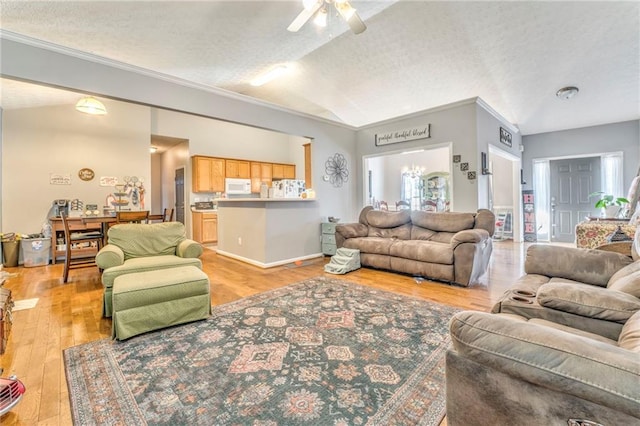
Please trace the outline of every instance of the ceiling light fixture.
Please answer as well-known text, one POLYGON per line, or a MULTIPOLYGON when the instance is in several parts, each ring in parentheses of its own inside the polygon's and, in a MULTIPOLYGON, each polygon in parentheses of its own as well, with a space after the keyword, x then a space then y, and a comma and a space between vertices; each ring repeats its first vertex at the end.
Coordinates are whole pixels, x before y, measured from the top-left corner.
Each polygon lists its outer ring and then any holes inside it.
POLYGON ((289 69, 287 65, 281 64, 271 69, 265 73, 257 77, 249 83, 255 87, 261 86, 281 76, 286 73, 289 69))
POLYGON ((556 96, 561 99, 564 100, 568 100, 575 96, 579 91, 580 90, 576 87, 572 86, 567 86, 569 87, 564 87, 560 89, 556 92, 556 96))
POLYGON ((313 21, 316 25, 323 28, 327 26, 327 19, 328 15, 326 7, 323 7, 316 15, 313 21))
POLYGON ((152 154, 157 152, 158 148, 154 146, 151 146, 150 149, 150 153, 152 154))
POLYGON ((103 103, 91 96, 81 98, 76 104, 75 107, 78 111, 89 114, 94 115, 103 115, 107 114, 107 110, 103 103))

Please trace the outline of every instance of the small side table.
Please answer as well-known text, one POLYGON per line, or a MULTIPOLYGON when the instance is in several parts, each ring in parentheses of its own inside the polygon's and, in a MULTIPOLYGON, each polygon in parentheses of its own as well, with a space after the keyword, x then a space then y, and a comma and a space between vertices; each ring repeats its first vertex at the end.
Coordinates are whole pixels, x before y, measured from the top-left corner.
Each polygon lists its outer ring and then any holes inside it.
POLYGON ((322 240, 322 251, 324 255, 329 255, 331 256, 335 254, 337 249, 336 244, 335 233, 336 223, 330 222, 325 222, 321 224, 322 240))

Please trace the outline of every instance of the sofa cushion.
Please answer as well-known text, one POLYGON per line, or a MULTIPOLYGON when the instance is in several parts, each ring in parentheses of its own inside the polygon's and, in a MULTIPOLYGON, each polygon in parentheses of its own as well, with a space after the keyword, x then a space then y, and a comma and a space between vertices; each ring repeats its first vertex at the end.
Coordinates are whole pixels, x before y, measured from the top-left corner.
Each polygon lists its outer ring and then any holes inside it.
POLYGON ((452 265, 454 260, 453 251, 450 244, 426 241, 409 240, 407 241, 396 241, 390 248, 390 255, 397 257, 425 262, 452 265))
POLYGON ((411 217, 408 210, 403 210, 395 212, 371 210, 366 213, 366 220, 370 226, 377 228, 393 228, 410 223, 411 221, 411 217))
POLYGON ((370 225, 368 232, 368 237, 378 237, 383 238, 394 239, 409 240, 411 233, 411 224, 405 224, 403 225, 391 228, 378 228, 374 226, 370 225))
POLYGON ((390 253, 390 248, 395 241, 393 238, 371 237, 360 237, 358 238, 352 238, 345 240, 344 247, 351 249, 357 249, 364 253, 387 255, 390 253))
POLYGON ((435 231, 417 226, 414 223, 411 229, 411 233, 410 240, 431 240, 432 237, 438 233, 435 231))
POLYGON ((201 269, 202 264, 199 258, 184 258, 172 255, 164 255, 162 256, 153 256, 136 258, 130 259, 122 265, 110 268, 104 271, 102 277, 102 283, 105 288, 111 288, 116 277, 125 274, 171 268, 182 266, 195 266, 201 269))
POLYGON ((538 291, 537 300, 540 305, 555 310, 572 313, 583 317, 594 318, 621 323, 625 323, 636 311, 640 310, 640 300, 628 294, 595 286, 590 286, 578 283, 553 282, 541 286, 538 291))
POLYGON ((446 212, 427 212, 426 211, 411 211, 411 222, 415 225, 419 226, 423 228, 430 229, 434 231, 455 233, 467 229, 471 229, 474 227, 475 219, 475 215, 472 213, 446 212))
POLYGON ((142 257, 166 255, 172 255, 176 253, 176 248, 181 241, 185 239, 185 229, 183 224, 179 222, 163 222, 165 223, 147 224, 118 224, 111 227, 108 232, 108 243, 113 244, 121 248, 124 254, 125 261, 128 259, 142 257))
POLYGON ((640 298, 640 261, 636 261, 621 269, 612 276, 607 284, 607 288, 627 293, 639 298, 640 298))
POLYGON ((627 321, 623 327, 618 340, 618 345, 621 347, 640 354, 640 311, 638 311, 627 321))

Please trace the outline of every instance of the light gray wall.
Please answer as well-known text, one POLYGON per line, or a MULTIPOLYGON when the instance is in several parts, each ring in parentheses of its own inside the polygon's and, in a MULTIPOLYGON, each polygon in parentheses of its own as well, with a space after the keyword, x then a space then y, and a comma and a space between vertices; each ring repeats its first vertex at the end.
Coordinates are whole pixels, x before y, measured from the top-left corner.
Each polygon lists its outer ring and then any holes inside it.
POLYGON ((523 140, 524 149, 523 158, 523 165, 524 179, 527 183, 522 189, 533 189, 532 164, 534 159, 569 156, 588 156, 601 153, 622 151, 624 155, 624 179, 623 183, 625 190, 629 187, 633 178, 637 174, 640 161, 640 120, 633 120, 596 126, 530 135, 524 135, 523 140))
POLYGON ((162 158, 163 154, 151 154, 150 158, 151 170, 151 179, 149 191, 151 195, 152 202, 149 207, 152 213, 162 212, 162 205, 163 201, 162 196, 162 158))
MULTIPOLYGON (((136 176, 143 179, 146 191, 151 181, 149 143, 150 116, 148 107, 118 102, 106 101, 106 106, 110 113, 103 116, 92 116, 75 111, 73 105, 6 110, 3 115, 2 198, 3 221, 2 229, 8 232, 39 233, 46 220, 54 199, 81 199, 85 204, 97 204, 100 209, 105 205, 107 196, 115 191, 113 187, 99 186, 101 176, 117 177, 122 184, 125 176, 136 176), (50 185, 50 173, 70 175, 72 185, 50 185), (83 168, 91 168, 96 176, 91 182, 79 180, 78 171, 83 168)), ((149 209, 153 202, 151 192, 144 191, 145 209, 149 209)))
MULTIPOLYGON (((0 71, 3 76, 103 96, 145 104, 268 129, 288 134, 313 138, 312 149, 312 159, 313 181, 317 183, 315 188, 319 209, 318 221, 325 220, 328 215, 348 217, 355 208, 356 185, 352 175, 342 188, 336 188, 321 179, 324 172, 324 161, 338 151, 346 157, 351 172, 355 159, 355 143, 356 133, 354 129, 277 108, 273 108, 241 96, 226 96, 199 87, 182 85, 163 79, 106 64, 94 62, 62 52, 3 38, 0 54, 0 71)), ((226 143, 231 144, 235 142, 227 139, 226 143)))

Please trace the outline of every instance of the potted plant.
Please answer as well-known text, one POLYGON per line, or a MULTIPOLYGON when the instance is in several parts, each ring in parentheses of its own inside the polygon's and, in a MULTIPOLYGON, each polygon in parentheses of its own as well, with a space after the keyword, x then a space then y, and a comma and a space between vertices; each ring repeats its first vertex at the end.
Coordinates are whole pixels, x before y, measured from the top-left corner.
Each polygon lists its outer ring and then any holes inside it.
POLYGON ((589 195, 589 197, 596 196, 600 197, 596 201, 595 208, 601 208, 601 216, 605 218, 613 218, 617 217, 623 205, 630 203, 628 199, 623 197, 615 197, 610 194, 606 194, 602 191, 598 191, 589 195))

